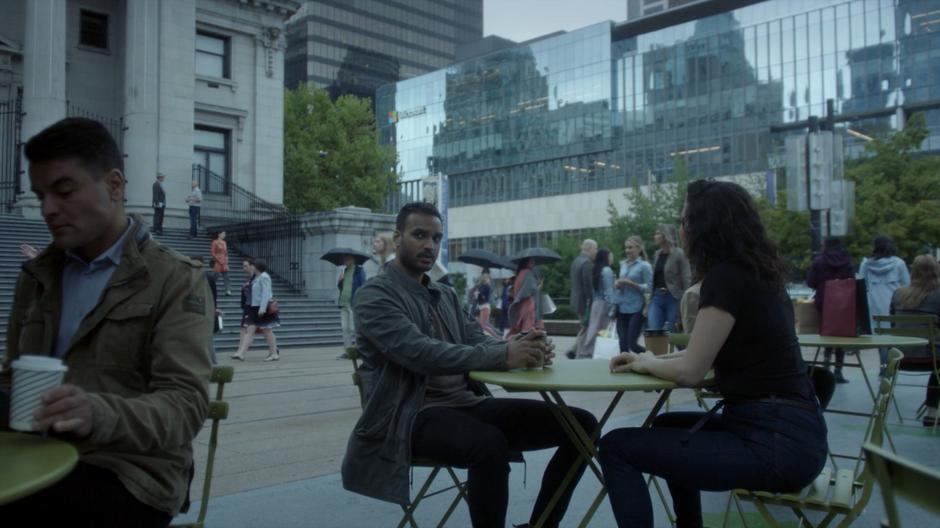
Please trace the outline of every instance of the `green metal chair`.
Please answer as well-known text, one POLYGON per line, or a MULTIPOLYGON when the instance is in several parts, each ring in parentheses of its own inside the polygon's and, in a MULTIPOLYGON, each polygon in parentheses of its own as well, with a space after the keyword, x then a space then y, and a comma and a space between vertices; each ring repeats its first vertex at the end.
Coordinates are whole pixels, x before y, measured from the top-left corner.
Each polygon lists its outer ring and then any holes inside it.
MULTIPOLYGON (((777 493, 739 489, 732 491, 725 512, 724 523, 726 527, 732 501, 734 503, 743 524, 748 526, 741 502, 752 502, 767 525, 774 528, 782 526, 767 506, 775 505, 788 507, 798 518, 801 526, 827 527, 839 516, 844 517, 838 526, 842 528, 847 527, 862 513, 870 499, 875 483, 870 460, 866 460, 859 470, 841 469, 827 466, 807 488, 793 493, 777 493), (815 526, 803 511, 825 512, 824 518, 815 526)), ((879 447, 884 443, 885 419, 889 408, 896 371, 903 354, 898 349, 892 349, 889 353, 887 373, 881 382, 869 425, 866 432, 866 442, 879 447)))
POLYGON ((207 455, 205 474, 198 516, 196 521, 192 523, 174 524, 171 528, 204 528, 204 522, 208 509, 216 449, 218 441, 218 432, 220 421, 228 418, 229 404, 223 400, 224 384, 232 382, 234 375, 234 370, 232 366, 216 366, 212 370, 209 382, 217 384, 215 400, 210 402, 208 418, 212 422, 207 455))
POLYGON ((866 443, 863 448, 873 474, 881 489, 887 518, 881 525, 885 527, 899 528, 901 524, 895 497, 899 496, 920 507, 940 516, 940 472, 906 459, 870 443, 866 443))
MULTIPOLYGON (((898 369, 899 373, 906 375, 920 375, 934 373, 940 380, 940 363, 937 356, 936 343, 938 337, 937 316, 932 314, 922 314, 905 313, 890 315, 880 315, 874 316, 875 325, 874 332, 878 334, 896 335, 912 337, 920 337, 928 340, 928 348, 932 358, 932 369, 928 370, 912 367, 911 361, 902 361, 898 369)), ((894 406, 901 424, 903 424, 905 419, 901 413, 897 400, 894 400, 894 406)), ((920 419, 926 410, 926 403, 922 403, 918 409, 915 419, 920 419)), ((921 386, 907 383, 899 383, 896 385, 907 386, 921 386)), ((936 429, 936 422, 932 428, 936 429)))
MULTIPOLYGON (((461 500, 466 500, 466 481, 461 481, 452 467, 438 463, 432 460, 414 458, 411 462, 412 467, 430 468, 430 473, 410 503, 401 505, 403 512, 403 516, 396 527, 403 528, 407 525, 417 528, 417 523, 414 517, 414 513, 423 499, 454 491, 455 494, 443 516, 436 527, 443 528, 461 500), (429 491, 435 480, 442 471, 449 476, 453 484, 434 491, 429 491)), ((360 404, 364 405, 365 401, 359 368, 360 355, 355 347, 347 347, 346 352, 353 364, 354 370, 352 374, 353 383, 357 388, 360 398, 360 404)))

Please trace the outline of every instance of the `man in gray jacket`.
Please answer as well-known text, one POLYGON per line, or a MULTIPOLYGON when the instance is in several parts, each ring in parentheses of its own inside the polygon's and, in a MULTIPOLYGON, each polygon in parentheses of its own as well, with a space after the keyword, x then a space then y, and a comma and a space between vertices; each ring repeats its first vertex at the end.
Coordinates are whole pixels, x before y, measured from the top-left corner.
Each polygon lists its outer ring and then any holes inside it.
MULTIPOLYGON (((353 300, 358 346, 363 362, 360 371, 365 402, 363 412, 351 435, 341 469, 345 489, 402 505, 409 501, 408 473, 412 457, 430 458, 441 463, 468 469, 468 502, 472 524, 476 527, 506 526, 509 463, 512 452, 559 447, 548 465, 530 520, 536 522, 567 473, 581 459, 544 401, 492 397, 484 385, 467 378, 470 370, 499 370, 535 366, 541 361, 551 363, 554 347, 541 331, 507 341, 487 336, 474 319, 464 312, 453 289, 430 281, 427 275, 437 258, 444 231, 440 214, 430 203, 406 204, 398 214, 395 233, 396 257, 383 274, 362 285, 353 300)), ((558 526, 585 464, 581 463, 577 473, 543 526, 558 526)), ((590 413, 580 409, 572 409, 586 431, 594 431, 597 421, 590 413)))
POLYGON ((569 303, 570 307, 577 315, 580 326, 576 339, 572 347, 565 353, 569 359, 574 359, 575 353, 580 346, 585 337, 591 301, 593 297, 593 281, 592 276, 594 259, 598 250, 597 242, 588 238, 582 242, 580 255, 574 259, 570 267, 569 276, 571 289, 569 303))

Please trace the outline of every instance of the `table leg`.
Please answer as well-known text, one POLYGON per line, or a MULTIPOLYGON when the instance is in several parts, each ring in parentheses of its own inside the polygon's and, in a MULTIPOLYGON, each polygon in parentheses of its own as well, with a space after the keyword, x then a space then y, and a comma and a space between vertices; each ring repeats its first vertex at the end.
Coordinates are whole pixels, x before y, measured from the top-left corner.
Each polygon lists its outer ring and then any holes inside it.
MULTIPOLYGON (((595 462, 597 451, 596 443, 599 438, 604 426, 622 397, 623 391, 617 392, 612 401, 608 406, 594 431, 589 435, 581 426, 568 405, 557 391, 541 391, 540 395, 551 407, 558 421, 575 446, 584 461, 591 469, 601 484, 601 488, 579 525, 580 528, 586 528, 607 494, 602 472, 595 462)), ((571 468, 560 486, 535 524, 535 528, 543 526, 548 516, 557 504, 563 492, 575 476, 580 462, 576 462, 571 468)), ((671 389, 665 389, 645 420, 642 427, 650 427, 653 421, 667 401, 671 393, 671 389)))
MULTIPOLYGON (((600 419, 596 428, 590 435, 586 432, 576 418, 568 405, 557 391, 540 391, 540 395, 549 405, 566 434, 573 443, 581 458, 591 469, 602 485, 602 489, 580 526, 586 526, 596 510, 606 493, 602 473, 595 461, 596 453, 596 442, 605 424, 623 395, 622 391, 617 392, 600 419)), ((564 491, 575 477, 580 461, 574 463, 545 509, 535 523, 535 528, 540 528, 546 522, 548 515, 552 512, 564 491)))

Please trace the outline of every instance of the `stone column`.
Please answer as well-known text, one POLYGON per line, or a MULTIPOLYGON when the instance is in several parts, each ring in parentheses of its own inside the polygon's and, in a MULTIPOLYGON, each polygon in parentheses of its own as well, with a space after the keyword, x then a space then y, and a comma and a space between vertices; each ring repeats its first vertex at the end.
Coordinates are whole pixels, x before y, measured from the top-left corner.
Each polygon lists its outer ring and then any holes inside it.
MULTIPOLYGON (((59 0, 35 0, 26 3, 26 20, 23 53, 23 82, 24 86, 23 107, 25 114, 22 124, 22 141, 25 142, 43 129, 66 116, 66 17, 67 3, 59 0)), ((20 197, 16 206, 27 216, 39 216, 38 202, 29 190, 28 164, 24 156, 22 166, 24 171, 21 177, 21 189, 27 192, 20 197)))
MULTIPOLYGON (((366 208, 354 207, 343 207, 333 211, 305 214, 302 218, 302 228, 306 237, 304 254, 303 269, 306 294, 312 298, 336 300, 338 293, 336 286, 339 270, 337 266, 319 259, 323 254, 334 247, 346 247, 359 250, 368 254, 372 253, 372 239, 377 232, 394 230, 395 215, 375 213, 366 208)), ((367 263, 365 267, 367 276, 373 276, 376 268, 367 263)))
POLYGON ((160 9, 159 0, 127 0, 126 7, 124 102, 124 121, 127 128, 124 144, 127 207, 129 211, 144 213, 147 218, 152 215, 151 200, 151 187, 157 172, 158 130, 159 45, 160 9))

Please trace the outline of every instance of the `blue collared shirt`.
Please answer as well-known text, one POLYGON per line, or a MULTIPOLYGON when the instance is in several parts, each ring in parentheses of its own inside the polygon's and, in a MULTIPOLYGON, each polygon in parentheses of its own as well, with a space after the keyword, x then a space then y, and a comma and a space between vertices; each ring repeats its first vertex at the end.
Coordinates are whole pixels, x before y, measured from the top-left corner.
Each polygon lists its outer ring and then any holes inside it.
POLYGON ((106 251, 90 262, 86 262, 74 251, 66 251, 66 263, 62 272, 62 305, 56 342, 53 355, 60 358, 64 356, 71 340, 83 320, 97 305, 111 277, 120 263, 124 243, 134 222, 129 218, 127 227, 117 242, 106 251))

